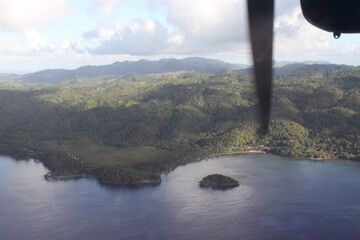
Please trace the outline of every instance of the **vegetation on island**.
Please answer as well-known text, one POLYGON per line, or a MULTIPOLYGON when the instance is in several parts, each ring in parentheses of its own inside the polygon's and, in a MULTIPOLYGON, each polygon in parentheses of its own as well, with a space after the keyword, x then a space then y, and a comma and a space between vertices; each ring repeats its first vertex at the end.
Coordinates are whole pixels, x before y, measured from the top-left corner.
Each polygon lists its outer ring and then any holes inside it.
POLYGON ((59 85, 25 85, 18 82, 0 82, 0 152, 20 159, 27 158, 38 158, 51 172, 51 176, 92 175, 104 183, 117 184, 160 182, 160 174, 190 161, 213 154, 228 153, 252 150, 261 150, 284 156, 310 158, 337 158, 355 160, 360 160, 360 67, 341 67, 301 71, 275 76, 272 116, 269 133, 264 137, 259 136, 255 110, 257 105, 250 76, 233 73, 214 74, 190 72, 178 72, 138 75, 87 77, 78 77, 59 85))
POLYGON ((239 186, 239 182, 236 180, 230 177, 219 174, 214 174, 204 177, 200 182, 200 186, 202 187, 206 187, 225 188, 234 187, 239 186))

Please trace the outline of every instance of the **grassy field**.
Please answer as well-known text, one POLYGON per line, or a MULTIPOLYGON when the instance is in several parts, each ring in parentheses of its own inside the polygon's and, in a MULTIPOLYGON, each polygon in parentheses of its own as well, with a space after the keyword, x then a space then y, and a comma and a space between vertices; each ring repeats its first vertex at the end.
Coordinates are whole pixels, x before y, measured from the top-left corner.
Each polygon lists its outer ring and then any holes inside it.
POLYGON ((63 152, 79 158, 92 165, 101 166, 128 166, 148 162, 155 162, 164 161, 171 157, 171 154, 167 151, 148 146, 143 146, 127 148, 120 148, 108 146, 89 144, 80 143, 71 141, 63 141, 59 142, 51 141, 47 141, 43 144, 51 150, 55 150, 63 152))

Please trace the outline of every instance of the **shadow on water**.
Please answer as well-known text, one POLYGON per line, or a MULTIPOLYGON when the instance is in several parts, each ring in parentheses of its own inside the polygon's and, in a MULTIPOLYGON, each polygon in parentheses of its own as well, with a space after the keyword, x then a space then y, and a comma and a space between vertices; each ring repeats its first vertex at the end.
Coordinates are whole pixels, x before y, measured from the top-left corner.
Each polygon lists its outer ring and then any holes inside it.
POLYGON ((84 176, 79 175, 71 176, 64 176, 52 177, 48 177, 46 173, 44 176, 44 179, 48 182, 63 182, 74 181, 78 181, 84 179, 92 179, 96 180, 97 179, 91 176, 84 175, 84 176))
POLYGON ((119 185, 111 184, 105 184, 98 181, 98 184, 103 188, 107 190, 115 191, 118 190, 129 190, 134 191, 146 189, 152 189, 157 187, 160 186, 161 183, 155 183, 137 184, 123 184, 119 185))
POLYGON ((116 190, 120 190, 118 189, 125 190, 123 189, 131 190, 135 190, 151 188, 155 188, 159 186, 160 186, 161 182, 157 183, 153 183, 133 184, 108 184, 100 182, 97 178, 92 176, 86 175, 63 176, 53 177, 48 177, 46 173, 43 177, 48 182, 62 182, 75 181, 86 180, 93 180, 97 182, 99 186, 100 186, 105 189, 116 190))
POLYGON ((239 185, 237 186, 204 186, 200 183, 199 182, 199 186, 201 189, 212 190, 219 191, 223 191, 223 192, 231 190, 237 187, 239 187, 239 185))

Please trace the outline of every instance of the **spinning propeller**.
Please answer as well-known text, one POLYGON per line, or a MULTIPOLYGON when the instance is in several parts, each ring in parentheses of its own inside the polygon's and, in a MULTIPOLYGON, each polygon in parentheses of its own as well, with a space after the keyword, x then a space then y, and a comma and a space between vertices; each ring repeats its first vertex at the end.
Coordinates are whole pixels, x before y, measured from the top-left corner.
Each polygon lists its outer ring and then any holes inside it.
MULTIPOLYGON (((274 0, 247 0, 250 37, 254 66, 255 84, 257 95, 259 102, 258 110, 259 116, 259 121, 261 125, 261 133, 264 134, 267 132, 269 123, 271 108, 272 82, 273 29, 274 15, 274 0)), ((340 37, 342 33, 360 33, 360 1, 354 0, 300 0, 303 14, 306 20, 313 25, 323 30, 333 33, 336 39, 340 37)))

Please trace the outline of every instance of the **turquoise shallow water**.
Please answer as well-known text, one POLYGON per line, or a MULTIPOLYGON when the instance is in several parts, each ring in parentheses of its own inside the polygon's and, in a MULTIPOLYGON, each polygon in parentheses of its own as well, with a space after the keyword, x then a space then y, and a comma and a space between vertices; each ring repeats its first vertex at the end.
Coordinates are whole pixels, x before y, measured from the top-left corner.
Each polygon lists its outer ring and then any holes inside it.
POLYGON ((39 163, 32 161, 24 161, 18 162, 4 156, 0 157, 0 239, 8 240, 57 239, 180 239, 265 239, 305 239, 314 240, 323 239, 356 240, 360 239, 360 163, 333 161, 321 162, 291 159, 265 154, 252 154, 220 157, 182 166, 167 175, 162 176, 163 182, 159 187, 127 188, 119 188, 100 185, 96 180, 86 179, 52 182, 48 182, 43 179, 46 169, 39 163), (197 183, 205 176, 213 173, 225 174, 239 180, 240 187, 224 191, 200 188, 197 183))

